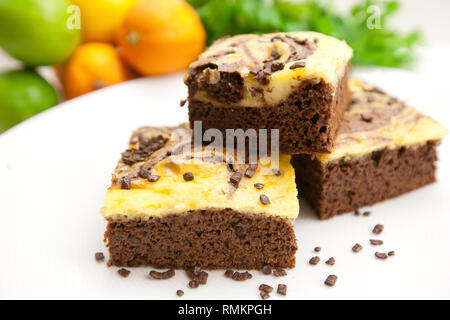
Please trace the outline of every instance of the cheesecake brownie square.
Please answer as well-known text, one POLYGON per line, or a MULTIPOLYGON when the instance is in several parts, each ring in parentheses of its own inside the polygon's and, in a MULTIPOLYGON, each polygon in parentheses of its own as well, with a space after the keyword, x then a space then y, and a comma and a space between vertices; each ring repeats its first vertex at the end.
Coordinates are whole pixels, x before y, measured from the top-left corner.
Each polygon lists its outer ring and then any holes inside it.
POLYGON ((212 128, 221 130, 241 128, 245 130, 250 129, 279 129, 279 144, 281 152, 289 154, 306 153, 310 154, 331 152, 343 114, 349 103, 349 93, 347 85, 347 76, 350 69, 350 60, 352 56, 352 49, 343 41, 316 32, 291 32, 259 35, 240 35, 217 40, 193 63, 185 77, 185 83, 188 87, 189 115, 191 127, 194 121, 202 121, 204 130, 212 128))
POLYGON ((392 97, 376 87, 361 81, 351 80, 349 84, 353 96, 350 108, 346 111, 332 154, 318 154, 314 159, 309 155, 297 155, 292 157, 292 163, 295 167, 297 184, 301 195, 307 200, 322 220, 354 210, 358 208, 391 198, 434 182, 436 177, 437 146, 447 132, 444 127, 432 119, 421 114, 415 109, 392 97))
POLYGON ((294 171, 288 155, 280 155, 278 169, 272 171, 271 162, 262 158, 252 164, 241 163, 227 157, 229 153, 216 151, 210 156, 192 147, 191 132, 185 125, 175 128, 144 127, 133 133, 128 149, 124 152, 113 174, 111 187, 107 191, 102 213, 107 221, 105 240, 109 249, 109 265, 134 267, 150 265, 161 268, 185 268, 200 267, 204 269, 234 268, 239 269, 260 269, 266 265, 283 268, 294 268, 297 244, 292 223, 299 213, 294 171))

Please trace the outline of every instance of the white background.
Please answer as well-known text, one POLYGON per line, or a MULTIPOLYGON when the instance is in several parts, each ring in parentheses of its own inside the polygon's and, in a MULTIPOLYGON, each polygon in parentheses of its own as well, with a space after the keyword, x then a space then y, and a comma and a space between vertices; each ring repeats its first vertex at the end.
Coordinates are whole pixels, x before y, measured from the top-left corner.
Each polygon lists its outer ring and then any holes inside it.
MULTIPOLYGON (((450 298, 450 200, 450 144, 447 138, 441 147, 440 182, 370 208, 373 213, 370 217, 356 217, 351 214, 320 222, 303 202, 301 214, 295 225, 299 246, 296 268, 283 278, 266 277, 255 271, 253 280, 237 282, 224 278, 221 271, 211 272, 208 285, 194 290, 187 288, 187 277, 179 271, 175 278, 165 281, 150 280, 146 275, 150 268, 134 269, 127 280, 118 276, 115 268, 107 268, 104 263, 96 263, 93 256, 96 251, 106 251, 102 240, 105 224, 98 212, 113 169, 121 151, 125 148, 130 132, 140 125, 167 125, 186 121, 186 109, 177 107, 179 100, 186 95, 180 74, 167 77, 138 80, 102 90, 68 102, 41 114, 0 136, 0 212, 2 219, 0 226, 0 298, 112 298, 165 299, 176 298, 175 291, 182 288, 185 292, 184 299, 259 299, 257 287, 263 282, 275 286, 280 282, 288 285, 288 298, 310 299, 381 298, 450 298), (396 256, 385 261, 378 260, 372 255, 376 251, 396 250, 396 256), (324 287, 323 282, 328 274, 338 274, 338 284, 333 288, 324 287), (370 233, 376 223, 385 224, 385 231, 378 237, 370 233), (386 242, 383 247, 372 247, 367 241, 372 238, 381 238, 386 242), (308 259, 317 254, 323 260, 316 266, 309 266, 308 259), (357 241, 364 247, 357 255, 350 250, 357 241), (332 267, 323 263, 331 256, 336 257, 336 265, 332 267), (319 255, 312 250, 316 245, 323 248, 319 255)), ((404 29, 417 25, 422 27, 429 42, 420 50, 421 58, 413 73, 381 69, 357 70, 354 75, 370 80, 444 123, 450 129, 449 98, 450 46, 448 14, 450 1, 405 1, 404 9, 394 23, 404 29)), ((13 64, 3 59, 3 68, 10 68, 13 64)), ((274 293, 271 298, 281 298, 274 293)))

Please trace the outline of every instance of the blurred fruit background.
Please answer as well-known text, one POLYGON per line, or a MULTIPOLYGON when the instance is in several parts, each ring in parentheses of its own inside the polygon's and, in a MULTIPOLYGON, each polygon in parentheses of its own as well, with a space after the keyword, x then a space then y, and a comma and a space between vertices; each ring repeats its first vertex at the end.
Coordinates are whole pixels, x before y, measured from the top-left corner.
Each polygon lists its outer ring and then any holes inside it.
MULTIPOLYGON (((157 76, 183 71, 213 41, 225 35, 279 31, 314 30, 346 40, 355 50, 353 65, 375 65, 395 67, 408 67, 415 59, 415 47, 423 38, 419 32, 392 25, 393 17, 400 7, 400 0, 348 0, 344 1, 320 0, 98 0, 0 0, 0 133, 33 115, 64 101, 99 89, 142 76, 157 76), (367 22, 374 4, 380 9, 381 28, 367 28, 367 22), (2 69, 2 60, 9 61, 2 69)), ((433 9, 433 16, 440 10, 433 9)))

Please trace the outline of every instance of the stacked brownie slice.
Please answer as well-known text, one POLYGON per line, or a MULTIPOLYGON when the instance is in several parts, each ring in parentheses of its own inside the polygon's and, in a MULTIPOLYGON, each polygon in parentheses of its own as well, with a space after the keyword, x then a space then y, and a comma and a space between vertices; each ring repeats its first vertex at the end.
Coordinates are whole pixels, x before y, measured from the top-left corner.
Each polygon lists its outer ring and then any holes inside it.
POLYGON ((293 155, 292 163, 296 171, 297 187, 301 196, 309 202, 320 218, 324 219, 393 197, 435 181, 437 153, 436 147, 447 132, 440 124, 369 84, 348 79, 352 50, 342 41, 313 32, 294 32, 260 35, 244 35, 218 40, 193 63, 185 81, 189 89, 189 114, 191 125, 196 121, 202 121, 203 130, 214 128, 226 133, 226 129, 279 129, 279 146, 281 152, 293 155))
POLYGON ((193 63, 186 77, 185 82, 189 90, 189 115, 191 126, 195 120, 202 121, 203 129, 219 129, 225 134, 226 129, 272 129, 278 129, 280 151, 289 154, 331 152, 341 120, 350 100, 347 82, 352 50, 345 42, 314 32, 293 32, 259 35, 242 35, 218 40, 200 56, 199 60, 193 63))

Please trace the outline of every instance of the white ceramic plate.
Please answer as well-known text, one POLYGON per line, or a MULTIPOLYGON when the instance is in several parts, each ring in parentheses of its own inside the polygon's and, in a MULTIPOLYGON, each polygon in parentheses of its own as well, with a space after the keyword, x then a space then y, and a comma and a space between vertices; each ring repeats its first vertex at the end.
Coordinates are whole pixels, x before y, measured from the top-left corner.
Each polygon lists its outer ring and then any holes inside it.
MULTIPOLYGON (((372 215, 368 217, 359 217, 349 214, 326 221, 319 221, 304 202, 301 213, 295 224, 299 245, 296 268, 283 278, 267 277, 254 270, 253 279, 243 282, 235 282, 225 278, 222 271, 211 272, 207 285, 194 290, 187 287, 188 280, 184 272, 178 272, 174 278, 166 281, 150 280, 147 276, 149 268, 135 268, 126 280, 117 275, 117 268, 107 268, 105 264, 95 262, 93 253, 106 250, 102 241, 105 224, 99 212, 111 173, 120 154, 126 146, 131 130, 143 125, 174 125, 187 120, 187 109, 179 107, 179 101, 187 95, 180 74, 167 77, 136 80, 109 88, 66 102, 23 123, 0 136, 0 249, 0 298, 76 298, 175 299, 177 288, 185 291, 184 299, 258 299, 258 284, 265 283, 274 286, 280 283, 288 284, 288 294, 286 298, 273 294, 272 299, 421 298, 450 298, 450 200, 450 145, 448 139, 440 147, 441 158, 438 183, 371 207, 372 215), (367 242, 375 236, 370 232, 376 223, 384 223, 385 229, 380 238, 386 243, 381 247, 373 247, 367 242), (395 250, 396 256, 384 261, 374 258, 375 250, 382 251, 395 250), (339 277, 335 288, 326 287, 323 283, 329 273, 339 277), (322 261, 316 266, 309 265, 308 260, 318 254, 322 261), (357 241, 364 249, 356 255, 351 249, 357 241), (323 262, 331 256, 335 257, 337 263, 330 267, 323 262), (322 251, 317 254, 312 250, 316 246, 322 246, 322 251)), ((448 94, 450 87, 446 79, 428 79, 403 71, 384 69, 368 69, 356 73, 404 99, 450 127, 448 94)))

